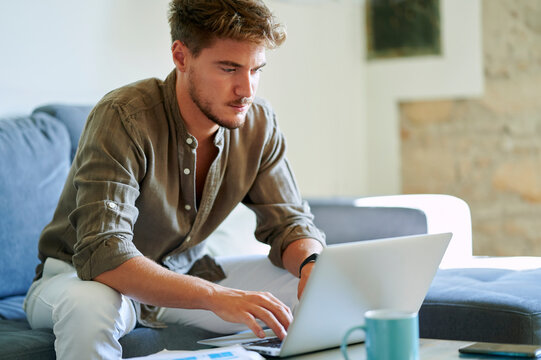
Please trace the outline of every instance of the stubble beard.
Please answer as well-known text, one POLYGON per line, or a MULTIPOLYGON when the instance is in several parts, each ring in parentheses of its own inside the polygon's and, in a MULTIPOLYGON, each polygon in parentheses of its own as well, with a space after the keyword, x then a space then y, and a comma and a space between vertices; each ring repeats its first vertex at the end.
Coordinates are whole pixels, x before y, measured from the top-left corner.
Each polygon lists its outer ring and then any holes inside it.
MULTIPOLYGON (((198 89, 196 85, 195 75, 193 71, 190 71, 190 78, 189 82, 188 91, 192 101, 205 116, 210 120, 219 126, 224 127, 231 130, 239 128, 243 126, 245 122, 246 117, 246 113, 243 114, 242 117, 237 117, 235 121, 228 121, 217 116, 212 109, 211 101, 205 100, 201 93, 198 89)), ((230 105, 243 105, 250 104, 252 100, 243 97, 231 102, 230 105)))

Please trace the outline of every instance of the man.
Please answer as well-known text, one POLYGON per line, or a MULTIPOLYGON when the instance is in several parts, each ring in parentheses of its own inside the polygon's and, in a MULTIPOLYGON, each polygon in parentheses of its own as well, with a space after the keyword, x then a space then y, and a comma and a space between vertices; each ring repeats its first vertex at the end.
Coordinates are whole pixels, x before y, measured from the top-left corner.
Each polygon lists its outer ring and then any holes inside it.
POLYGON ((283 338, 292 319, 290 308, 301 294, 313 266, 314 255, 320 252, 324 243, 323 235, 314 227, 309 209, 302 201, 285 156, 285 145, 271 109, 255 97, 261 70, 265 64, 265 49, 279 46, 286 39, 284 30, 261 0, 173 0, 170 6, 170 22, 173 41, 172 52, 175 69, 164 81, 153 79, 140 81, 107 94, 90 114, 79 143, 79 147, 53 220, 44 230, 39 243, 40 259, 36 279, 27 296, 25 307, 31 327, 52 327, 56 336, 55 348, 58 359, 121 358, 121 347, 117 340, 133 329, 137 320, 149 327, 171 322, 193 325, 216 331, 231 332, 241 329, 234 323, 247 327, 262 338, 262 322, 283 338), (244 203, 259 217, 255 236, 272 246, 268 258, 220 259, 216 262, 203 254, 205 239, 240 201, 244 203))

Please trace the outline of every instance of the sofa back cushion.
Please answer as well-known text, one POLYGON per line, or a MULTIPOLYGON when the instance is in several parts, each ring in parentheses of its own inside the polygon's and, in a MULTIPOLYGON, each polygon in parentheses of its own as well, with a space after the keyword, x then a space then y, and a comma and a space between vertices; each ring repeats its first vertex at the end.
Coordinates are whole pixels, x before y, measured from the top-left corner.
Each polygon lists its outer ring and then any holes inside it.
POLYGON ((71 142, 71 160, 73 160, 75 154, 78 146, 78 142, 87 118, 93 106, 87 105, 75 105, 53 104, 49 104, 36 108, 33 113, 43 112, 53 116, 64 124, 68 131, 71 142))
POLYGON ((354 199, 324 198, 308 200, 311 210, 315 217, 314 224, 325 233, 327 244, 332 244, 366 240, 422 234, 427 233, 427 221, 425 213, 418 209, 402 207, 372 207, 356 206, 354 199))
POLYGON ((0 280, 0 298, 25 294, 34 277, 35 268, 38 262, 37 253, 37 246, 40 234, 45 225, 51 220, 66 178, 71 161, 70 157, 71 143, 67 128, 59 121, 46 113, 35 113, 28 117, 8 118, 0 118, 0 280))

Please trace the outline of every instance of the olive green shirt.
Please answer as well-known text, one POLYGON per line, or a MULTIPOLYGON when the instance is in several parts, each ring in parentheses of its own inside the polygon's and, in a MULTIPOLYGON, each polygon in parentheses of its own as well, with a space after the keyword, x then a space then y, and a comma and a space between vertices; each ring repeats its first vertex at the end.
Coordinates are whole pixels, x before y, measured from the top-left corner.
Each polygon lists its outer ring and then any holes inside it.
POLYGON ((37 278, 41 277, 44 259, 51 257, 72 263, 81 279, 89 280, 104 272, 115 268, 131 258, 143 255, 178 273, 189 273, 215 281, 224 277, 219 268, 211 259, 203 256, 203 242, 241 201, 257 214, 256 238, 271 246, 269 257, 273 264, 283 267, 281 253, 293 241, 303 238, 312 238, 324 243, 324 235, 314 226, 308 205, 302 200, 285 154, 286 148, 284 138, 278 127, 272 108, 257 98, 247 114, 245 124, 240 128, 231 130, 220 127, 213 141, 219 153, 209 169, 199 207, 196 200, 195 174, 197 141, 187 130, 180 113, 175 90, 176 75, 174 70, 165 80, 147 79, 108 93, 90 113, 79 142, 79 146, 52 222, 44 230, 39 241, 39 256, 43 263, 37 267, 37 278))

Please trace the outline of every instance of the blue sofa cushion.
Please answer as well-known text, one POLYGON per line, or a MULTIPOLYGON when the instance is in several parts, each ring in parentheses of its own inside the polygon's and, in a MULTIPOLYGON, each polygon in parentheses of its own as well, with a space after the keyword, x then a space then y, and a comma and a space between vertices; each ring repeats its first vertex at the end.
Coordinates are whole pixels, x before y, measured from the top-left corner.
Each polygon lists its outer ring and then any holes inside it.
POLYGON ((71 142, 71 159, 72 161, 78 146, 78 142, 85 123, 88 116, 93 107, 94 106, 88 106, 82 105, 78 106, 57 104, 51 104, 36 108, 33 113, 35 114, 41 112, 49 114, 62 122, 67 127, 71 142))
POLYGON ((0 119, 0 159, 2 159, 0 174, 0 248, 2 252, 0 259, 0 298, 25 294, 32 281, 37 263, 37 247, 39 236, 44 226, 51 220, 67 175, 70 164, 69 156, 71 144, 68 132, 62 123, 45 113, 37 113, 27 117, 0 119))
POLYGON ((26 320, 26 315, 24 311, 22 306, 25 296, 21 295, 13 296, 5 298, 0 300, 0 319, 21 321, 26 320))
POLYGON ((424 337, 455 340, 533 344, 541 344, 541 269, 519 271, 499 269, 451 269, 438 271, 419 313, 420 325, 420 335, 424 337))

